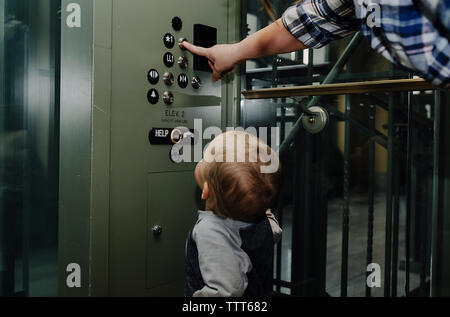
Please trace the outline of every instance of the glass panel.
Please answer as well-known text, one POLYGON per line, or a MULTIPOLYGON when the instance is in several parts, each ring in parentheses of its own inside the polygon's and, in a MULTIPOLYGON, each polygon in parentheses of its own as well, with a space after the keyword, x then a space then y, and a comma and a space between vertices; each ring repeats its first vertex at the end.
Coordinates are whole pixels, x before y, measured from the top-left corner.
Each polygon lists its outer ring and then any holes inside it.
POLYGON ((59 33, 60 23, 58 15, 61 1, 49 0, 34 1, 30 0, 0 0, 0 54, 1 58, 0 77, 0 235, 0 296, 48 296, 57 294, 57 199, 58 187, 59 73, 59 33))

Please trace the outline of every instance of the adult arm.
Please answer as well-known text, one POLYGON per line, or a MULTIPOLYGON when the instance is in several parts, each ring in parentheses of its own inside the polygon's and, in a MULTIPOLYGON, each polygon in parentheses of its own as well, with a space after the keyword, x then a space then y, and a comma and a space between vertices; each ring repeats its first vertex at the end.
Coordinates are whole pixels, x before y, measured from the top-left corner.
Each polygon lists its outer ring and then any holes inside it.
POLYGON ((217 45, 210 48, 203 48, 184 42, 183 46, 194 54, 207 57, 210 61, 210 65, 213 70, 213 80, 216 81, 221 78, 222 72, 232 69, 238 64, 248 59, 274 55, 311 48, 318 48, 329 43, 330 41, 344 37, 359 29, 359 22, 355 17, 355 8, 352 0, 306 0, 287 9, 284 13, 282 18, 248 37, 239 43, 224 45, 217 45))
POLYGON ((291 34, 283 25, 282 18, 278 20, 266 27, 251 35, 242 41, 238 43, 226 45, 217 45, 210 48, 199 47, 187 42, 183 42, 183 46, 194 54, 207 57, 210 61, 210 65, 213 71, 213 82, 221 78, 221 72, 232 69, 238 64, 248 59, 256 58, 290 52, 299 50, 303 50, 306 46, 291 35, 291 34))

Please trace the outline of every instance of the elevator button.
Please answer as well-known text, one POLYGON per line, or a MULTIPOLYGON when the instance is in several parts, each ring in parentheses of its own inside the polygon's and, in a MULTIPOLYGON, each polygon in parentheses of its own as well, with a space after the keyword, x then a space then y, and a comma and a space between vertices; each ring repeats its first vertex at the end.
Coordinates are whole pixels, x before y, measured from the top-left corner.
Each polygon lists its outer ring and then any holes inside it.
POLYGON ((163 96, 163 100, 166 105, 170 105, 173 104, 174 100, 174 97, 172 93, 167 91, 165 92, 164 92, 163 96))
POLYGON ((169 33, 167 33, 166 35, 165 33, 163 40, 165 47, 170 49, 174 47, 175 41, 175 39, 173 35, 169 33))
POLYGON ((182 140, 184 143, 189 142, 193 145, 195 144, 195 130, 191 129, 189 130, 185 128, 152 128, 149 133, 148 138, 151 145, 172 145, 181 143, 182 140))
POLYGON ((172 20, 172 26, 175 31, 180 31, 182 28, 182 20, 178 17, 174 17, 172 20))
POLYGON ((200 77, 196 76, 195 75, 192 79, 192 83, 191 83, 193 88, 195 89, 199 89, 200 88, 202 83, 201 82, 201 81, 200 77))
POLYGON ((178 129, 174 129, 171 133, 171 137, 170 135, 171 141, 175 144, 177 144, 181 142, 183 138, 183 133, 182 131, 178 129))
POLYGON ((159 95, 158 91, 154 89, 151 89, 148 91, 147 98, 150 104, 154 104, 158 103, 159 99, 159 95))
POLYGON ((172 73, 168 72, 166 72, 165 74, 164 72, 163 79, 164 83, 169 86, 173 85, 174 81, 174 77, 172 73))
POLYGON ((187 75, 182 73, 182 74, 179 75, 177 81, 180 88, 186 88, 188 84, 188 77, 187 75))
POLYGON ((185 69, 188 67, 189 61, 188 63, 188 58, 184 56, 180 56, 182 57, 179 57, 178 62, 178 66, 179 64, 180 68, 185 69))
POLYGON ((151 69, 148 73, 148 80, 152 85, 156 85, 158 83, 159 79, 159 74, 157 70, 153 69, 151 69))
POLYGON ((185 50, 187 49, 183 46, 182 45, 183 42, 186 41, 187 41, 187 39, 183 37, 179 39, 178 42, 178 47, 179 45, 180 49, 185 50))
POLYGON ((164 54, 163 60, 165 65, 169 68, 173 66, 174 64, 174 57, 172 53, 168 52, 164 54))

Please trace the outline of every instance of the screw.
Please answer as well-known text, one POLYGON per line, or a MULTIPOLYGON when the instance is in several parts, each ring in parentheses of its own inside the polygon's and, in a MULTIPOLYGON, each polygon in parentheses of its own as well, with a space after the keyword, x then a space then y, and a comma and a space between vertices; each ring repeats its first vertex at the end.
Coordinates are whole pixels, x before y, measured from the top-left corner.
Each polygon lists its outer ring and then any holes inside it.
POLYGON ((162 231, 162 227, 160 225, 156 225, 152 227, 153 234, 156 236, 157 236, 161 235, 162 231))

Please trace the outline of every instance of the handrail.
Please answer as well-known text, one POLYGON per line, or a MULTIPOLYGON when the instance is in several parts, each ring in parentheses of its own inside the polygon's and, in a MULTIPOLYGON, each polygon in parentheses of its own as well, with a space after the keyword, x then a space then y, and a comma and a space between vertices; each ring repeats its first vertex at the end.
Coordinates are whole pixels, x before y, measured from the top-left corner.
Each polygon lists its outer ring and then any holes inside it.
POLYGON ((382 80, 374 81, 354 82, 316 85, 312 85, 293 87, 270 88, 266 89, 244 91, 243 94, 246 99, 266 99, 288 97, 311 96, 333 95, 352 94, 360 94, 378 92, 413 91, 435 90, 437 88, 422 79, 397 79, 395 80, 382 80))
MULTIPOLYGON (((351 56, 358 46, 361 41, 363 37, 359 30, 352 38, 342 54, 341 55, 324 80, 322 84, 329 84, 335 80, 338 76, 343 67, 345 66, 351 56)), ((302 125, 301 119, 300 117, 293 126, 291 130, 281 145, 279 150, 280 156, 284 155, 295 137, 300 129, 302 125)), ((308 109, 316 105, 320 98, 316 96, 311 99, 306 107, 308 109)))

